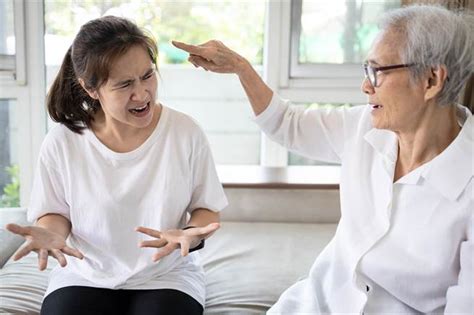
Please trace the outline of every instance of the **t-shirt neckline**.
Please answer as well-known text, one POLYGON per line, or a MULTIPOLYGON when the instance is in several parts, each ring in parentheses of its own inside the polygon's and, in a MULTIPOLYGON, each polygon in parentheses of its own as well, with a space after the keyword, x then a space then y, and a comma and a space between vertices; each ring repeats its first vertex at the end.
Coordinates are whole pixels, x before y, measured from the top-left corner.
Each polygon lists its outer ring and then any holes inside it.
POLYGON ((144 152, 155 142, 158 137, 162 132, 167 121, 168 115, 168 108, 162 105, 161 114, 158 122, 153 131, 147 139, 138 147, 132 151, 120 153, 112 150, 102 143, 97 137, 93 131, 89 128, 85 130, 85 134, 95 147, 106 157, 110 159, 119 160, 131 160, 136 158, 144 152))

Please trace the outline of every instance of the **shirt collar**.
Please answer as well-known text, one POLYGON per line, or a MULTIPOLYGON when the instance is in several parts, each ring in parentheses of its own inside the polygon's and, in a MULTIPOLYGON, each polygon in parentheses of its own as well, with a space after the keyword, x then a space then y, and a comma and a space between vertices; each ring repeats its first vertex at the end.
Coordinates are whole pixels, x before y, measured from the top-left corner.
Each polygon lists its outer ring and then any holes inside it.
POLYGON ((389 130, 372 128, 364 135, 364 139, 380 154, 389 160, 390 162, 395 163, 397 159, 398 153, 398 139, 395 133, 389 130))
POLYGON ((465 107, 458 105, 458 119, 462 127, 461 131, 451 144, 439 155, 429 162, 430 167, 425 169, 422 176, 444 196, 453 201, 457 199, 465 189, 471 179, 474 175, 474 120, 472 115, 469 110, 465 107))
MULTIPOLYGON (((451 144, 440 154, 426 164, 430 167, 424 167, 420 175, 441 194, 445 197, 451 200, 456 200, 463 191, 473 176, 474 160, 474 135, 473 131, 474 127, 474 120, 470 111, 465 107, 461 105, 457 105, 457 111, 458 121, 462 127, 461 131, 451 144)), ((398 152, 398 139, 394 132, 387 130, 373 128, 364 135, 364 139, 380 154, 386 158, 391 162, 396 163, 398 152)), ((418 181, 415 177, 412 184, 418 181)))

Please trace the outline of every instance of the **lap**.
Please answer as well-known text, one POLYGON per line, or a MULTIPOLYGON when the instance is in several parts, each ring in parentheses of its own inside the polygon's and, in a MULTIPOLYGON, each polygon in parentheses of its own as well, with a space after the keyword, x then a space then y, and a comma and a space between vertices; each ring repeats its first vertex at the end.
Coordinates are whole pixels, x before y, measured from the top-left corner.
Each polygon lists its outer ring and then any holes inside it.
POLYGON ((45 315, 68 314, 72 315, 81 314, 100 315, 115 314, 131 314, 149 315, 172 314, 201 315, 203 311, 202 307, 198 302, 188 295, 180 291, 169 289, 145 290, 117 290, 78 286, 72 286, 59 289, 49 294, 42 303, 41 315, 45 315))

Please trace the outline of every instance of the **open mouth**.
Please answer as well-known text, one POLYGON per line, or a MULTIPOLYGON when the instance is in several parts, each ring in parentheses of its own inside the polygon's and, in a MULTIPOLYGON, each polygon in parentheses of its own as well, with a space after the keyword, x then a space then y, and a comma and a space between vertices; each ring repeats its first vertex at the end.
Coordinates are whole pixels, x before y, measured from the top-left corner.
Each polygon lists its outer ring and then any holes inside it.
POLYGON ((378 104, 370 104, 372 110, 376 109, 380 109, 384 107, 383 106, 378 104))
POLYGON ((136 116, 142 116, 148 112, 151 106, 150 107, 150 102, 147 102, 145 105, 138 107, 130 109, 129 108, 129 112, 135 115, 136 116))

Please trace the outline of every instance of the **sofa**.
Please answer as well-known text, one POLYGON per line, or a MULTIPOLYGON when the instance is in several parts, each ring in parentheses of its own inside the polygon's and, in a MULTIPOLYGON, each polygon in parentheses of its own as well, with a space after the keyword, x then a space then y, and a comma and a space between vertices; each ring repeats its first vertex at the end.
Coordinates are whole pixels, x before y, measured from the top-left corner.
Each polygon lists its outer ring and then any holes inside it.
MULTIPOLYGON (((230 205, 221 213, 222 227, 207 241, 204 249, 199 252, 206 275, 206 305, 204 314, 264 314, 285 289, 297 281, 306 277, 313 262, 321 251, 333 236, 340 216, 338 189, 295 189, 289 188, 225 188, 230 205)), ((4 226, 6 222, 18 222, 25 225, 25 209, 0 209, 0 314, 38 314, 47 284, 48 273, 58 263, 50 257, 47 270, 42 272, 38 271, 35 252, 19 261, 13 263, 11 256, 24 240, 5 231, 4 226)))

